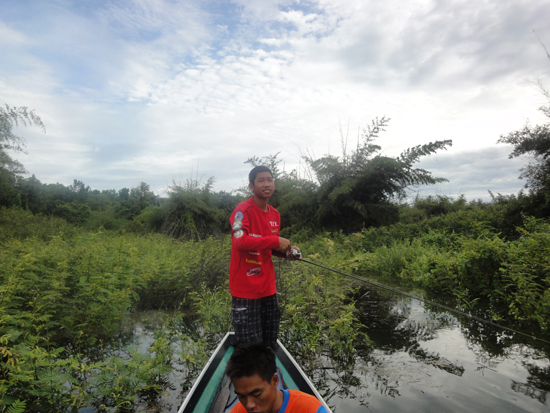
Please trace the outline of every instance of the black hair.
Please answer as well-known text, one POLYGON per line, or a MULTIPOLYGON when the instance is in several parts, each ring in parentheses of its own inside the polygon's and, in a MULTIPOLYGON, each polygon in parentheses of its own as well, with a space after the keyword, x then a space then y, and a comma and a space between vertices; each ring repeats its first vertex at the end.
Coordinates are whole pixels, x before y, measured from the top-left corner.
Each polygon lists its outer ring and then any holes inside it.
POLYGON ((254 185, 255 180, 258 174, 262 172, 266 172, 270 173, 273 178, 273 174, 272 172, 269 168, 263 165, 262 165, 254 167, 250 172, 249 175, 249 180, 250 184, 254 185))
POLYGON ((264 381, 271 383, 273 375, 276 373, 276 358, 273 350, 263 343, 246 343, 236 347, 228 362, 225 372, 230 380, 253 376, 257 374, 264 381))

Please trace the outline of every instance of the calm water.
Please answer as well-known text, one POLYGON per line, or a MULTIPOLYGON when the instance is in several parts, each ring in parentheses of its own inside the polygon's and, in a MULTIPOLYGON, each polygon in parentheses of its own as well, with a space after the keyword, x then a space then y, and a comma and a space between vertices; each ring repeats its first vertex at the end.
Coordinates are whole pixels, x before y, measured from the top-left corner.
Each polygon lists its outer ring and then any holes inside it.
MULTIPOLYGON (((361 321, 369 327, 368 333, 374 344, 374 349, 362 357, 354 367, 353 376, 359 381, 347 391, 332 386, 334 394, 328 402, 338 412, 408 412, 412 411, 433 412, 456 412, 463 411, 486 412, 550 412, 549 392, 550 388, 550 348, 540 343, 524 344, 531 339, 516 338, 511 334, 467 319, 459 320, 451 314, 441 311, 433 312, 419 301, 378 295, 376 291, 365 290, 365 294, 360 301, 361 321)), ((337 372, 333 372, 335 384, 339 381, 337 372)))
MULTIPOLYGON (((550 346, 490 327, 464 317, 458 317, 440 310, 433 311, 421 302, 365 288, 358 304, 361 322, 368 327, 368 334, 373 343, 346 365, 323 358, 323 367, 308 371, 308 366, 303 366, 334 412, 460 412, 464 411, 483 412, 550 412, 550 346)), ((171 386, 161 401, 162 411, 176 413, 185 395, 181 383, 186 374, 175 370, 170 378, 171 386)), ((134 327, 135 341, 145 350, 153 341, 154 330, 159 326, 154 322, 155 312, 137 315, 134 327)))

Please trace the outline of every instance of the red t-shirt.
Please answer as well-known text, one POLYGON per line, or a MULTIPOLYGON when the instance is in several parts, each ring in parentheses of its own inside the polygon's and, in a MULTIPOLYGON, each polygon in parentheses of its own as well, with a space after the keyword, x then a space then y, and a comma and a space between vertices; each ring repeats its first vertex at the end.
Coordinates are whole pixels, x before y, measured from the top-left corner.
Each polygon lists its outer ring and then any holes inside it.
POLYGON ((253 198, 243 202, 236 207, 231 216, 230 221, 232 228, 232 244, 229 283, 230 292, 232 296, 241 298, 256 299, 276 294, 274 267, 271 258, 272 250, 279 248, 280 215, 275 208, 268 206, 268 211, 264 211, 256 205, 253 198))

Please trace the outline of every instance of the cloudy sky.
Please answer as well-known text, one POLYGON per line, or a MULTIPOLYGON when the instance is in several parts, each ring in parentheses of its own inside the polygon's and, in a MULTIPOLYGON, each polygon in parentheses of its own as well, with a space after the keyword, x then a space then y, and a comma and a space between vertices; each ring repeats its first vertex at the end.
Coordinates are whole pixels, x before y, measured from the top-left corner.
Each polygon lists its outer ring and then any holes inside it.
POLYGON ((216 177, 215 190, 235 190, 245 182, 250 165, 244 163, 249 157, 279 153, 286 169, 306 173, 299 153, 308 151, 316 156, 340 154, 341 129, 353 145, 360 131, 376 117, 391 117, 390 125, 378 141, 386 155, 395 156, 407 148, 437 140, 453 139, 453 148, 424 160, 420 165, 451 181, 431 188, 420 188, 420 194, 436 193, 456 197, 487 198, 488 192, 507 194, 518 193, 524 182, 517 179, 523 160, 509 160, 510 147, 496 143, 500 135, 521 128, 528 120, 533 124, 547 122, 537 108, 546 102, 534 83, 538 79, 550 85, 550 63, 541 42, 550 47, 550 7, 547 0, 406 0, 313 0, 309 1, 265 0, 0 0, 0 104, 33 108, 46 125, 46 135, 36 128, 17 129, 17 133, 27 139, 28 153, 16 156, 41 182, 70 184, 76 178, 95 189, 134 187, 144 180, 159 194, 174 180, 216 177))

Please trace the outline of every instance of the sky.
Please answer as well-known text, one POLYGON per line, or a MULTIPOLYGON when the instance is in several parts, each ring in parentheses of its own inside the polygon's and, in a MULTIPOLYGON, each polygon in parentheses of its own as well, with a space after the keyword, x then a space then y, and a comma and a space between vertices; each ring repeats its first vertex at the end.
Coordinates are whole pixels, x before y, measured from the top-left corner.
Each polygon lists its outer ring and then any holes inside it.
POLYGON ((233 191, 245 185, 250 167, 246 159, 278 154, 282 169, 307 177, 307 167, 300 154, 341 156, 342 137, 353 147, 370 121, 385 116, 392 120, 377 142, 386 156, 396 156, 411 147, 449 138, 454 144, 447 150, 423 159, 418 165, 450 181, 433 186, 413 188, 411 194, 489 199, 489 193, 516 194, 526 183, 517 177, 528 159, 508 159, 512 146, 496 143, 500 136, 524 127, 548 122, 537 108, 547 103, 535 82, 550 85, 550 61, 543 44, 550 48, 550 7, 547 0, 406 0, 318 0, 304 1, 270 0, 124 0, 0 0, 0 104, 34 109, 46 126, 45 134, 38 128, 17 128, 15 132, 27 140, 27 153, 15 157, 42 182, 69 185, 77 178, 93 189, 119 189, 145 182, 161 196, 173 182, 214 177, 216 191, 233 191))

